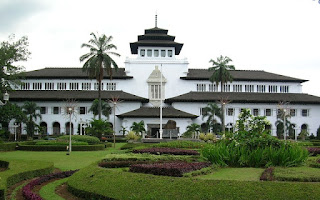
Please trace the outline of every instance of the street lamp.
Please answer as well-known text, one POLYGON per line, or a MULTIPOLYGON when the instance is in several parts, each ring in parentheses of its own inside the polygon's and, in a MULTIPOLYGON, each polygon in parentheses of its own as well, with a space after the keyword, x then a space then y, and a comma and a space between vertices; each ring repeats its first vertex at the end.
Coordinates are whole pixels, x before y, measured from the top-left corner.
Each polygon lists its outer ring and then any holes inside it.
POLYGON ((3 99, 4 103, 0 100, 0 106, 2 106, 6 104, 9 100, 9 95, 6 91, 3 95, 3 99))
POLYGON ((71 122, 72 113, 72 109, 70 106, 68 109, 70 118, 69 123, 69 151, 67 155, 69 155, 71 152, 71 143, 72 145, 71 138, 71 133, 72 129, 71 122))

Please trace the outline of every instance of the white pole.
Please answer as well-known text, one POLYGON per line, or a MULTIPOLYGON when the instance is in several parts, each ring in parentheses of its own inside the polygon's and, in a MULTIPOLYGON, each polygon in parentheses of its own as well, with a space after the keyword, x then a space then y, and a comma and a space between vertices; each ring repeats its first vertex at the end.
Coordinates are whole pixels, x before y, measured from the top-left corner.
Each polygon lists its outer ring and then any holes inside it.
POLYGON ((163 94, 162 87, 162 65, 161 63, 161 67, 160 80, 160 137, 158 138, 162 139, 162 132, 163 134, 162 125, 162 92, 163 94))
POLYGON ((70 121, 69 122, 69 155, 71 152, 71 144, 72 146, 71 137, 71 133, 72 129, 71 124, 72 110, 72 108, 69 108, 70 121))
POLYGON ((285 108, 284 111, 284 120, 283 118, 284 124, 284 140, 286 140, 286 114, 287 110, 285 108))

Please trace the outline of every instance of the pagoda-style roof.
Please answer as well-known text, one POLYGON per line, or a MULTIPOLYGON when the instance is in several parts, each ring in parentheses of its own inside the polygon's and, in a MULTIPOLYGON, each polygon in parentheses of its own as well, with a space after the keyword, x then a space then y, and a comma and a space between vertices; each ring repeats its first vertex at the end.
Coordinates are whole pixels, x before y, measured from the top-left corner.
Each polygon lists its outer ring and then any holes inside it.
MULTIPOLYGON (((87 72, 82 71, 82 68, 73 68, 75 67, 63 68, 56 67, 52 68, 45 68, 37 70, 26 72, 24 73, 26 78, 29 79, 89 79, 87 72)), ((127 76, 124 68, 118 68, 118 70, 112 69, 112 79, 130 79, 134 77, 130 76, 127 76)), ((104 79, 110 79, 110 76, 106 70, 104 72, 104 79)), ((94 76, 93 79, 95 78, 94 76)))
POLYGON ((168 30, 155 27, 156 28, 147 29, 145 30, 145 34, 143 35, 139 35, 138 37, 138 41, 136 42, 130 43, 131 53, 134 54, 138 54, 138 47, 142 46, 151 47, 174 47, 175 49, 175 55, 179 55, 183 45, 182 43, 178 43, 174 41, 176 37, 168 35, 168 30))
MULTIPOLYGON (((307 80, 290 77, 272 73, 260 70, 229 70, 230 73, 233 78, 233 81, 257 81, 278 82, 295 82, 302 83, 307 81, 307 80)), ((209 80, 210 76, 212 75, 213 71, 209 71, 208 69, 189 69, 186 77, 180 77, 181 79, 186 80, 209 80)))
MULTIPOLYGON (((117 116, 121 118, 134 118, 138 117, 145 118, 159 118, 160 116, 160 108, 158 107, 140 107, 140 108, 129 112, 118 115, 117 116)), ((164 107, 162 110, 162 114, 163 118, 197 118, 198 116, 176 109, 172 107, 164 107)))
POLYGON ((181 102, 217 102, 222 99, 231 101, 231 103, 273 103, 286 102, 290 102, 290 104, 320 104, 320 97, 302 93, 257 93, 235 92, 190 92, 185 94, 184 94, 171 98, 165 100, 166 103, 181 102))
MULTIPOLYGON (((10 93, 10 101, 64 101, 68 99, 72 99, 82 101, 93 101, 94 99, 98 99, 98 91, 88 91, 84 90, 80 91, 72 90, 54 90, 50 91, 46 90, 17 90, 10 93)), ((119 100, 128 101, 134 101, 146 103, 150 100, 145 98, 121 91, 101 91, 101 96, 102 100, 109 100, 116 96, 119 100)))

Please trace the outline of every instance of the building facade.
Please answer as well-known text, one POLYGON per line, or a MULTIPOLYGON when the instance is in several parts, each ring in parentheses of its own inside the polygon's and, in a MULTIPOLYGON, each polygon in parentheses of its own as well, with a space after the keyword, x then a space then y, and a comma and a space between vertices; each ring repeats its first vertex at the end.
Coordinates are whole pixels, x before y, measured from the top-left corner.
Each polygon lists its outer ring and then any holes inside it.
MULTIPOLYGON (((133 122, 144 120, 148 137, 159 137, 160 119, 160 106, 164 107, 162 111, 163 125, 170 121, 175 121, 176 129, 181 136, 186 130, 187 126, 193 123, 204 125, 207 119, 203 117, 203 109, 210 102, 216 103, 225 98, 229 102, 224 110, 226 118, 225 122, 227 129, 233 129, 241 109, 250 109, 252 114, 266 116, 271 123, 271 134, 276 135, 276 124, 278 112, 281 107, 280 102, 286 102, 285 108, 290 115, 290 121, 294 126, 295 133, 299 133, 304 128, 315 135, 320 124, 319 120, 320 112, 320 98, 315 96, 302 93, 302 84, 305 80, 290 77, 263 71, 235 70, 230 71, 234 81, 223 85, 223 92, 218 85, 209 81, 209 77, 213 74, 206 69, 190 69, 188 60, 178 58, 184 44, 175 42, 175 37, 168 34, 168 30, 156 28, 146 29, 144 35, 139 35, 137 42, 130 43, 132 56, 126 59, 125 67, 113 72, 112 80, 106 73, 102 82, 102 99, 106 101, 113 107, 111 100, 117 97, 120 101, 109 117, 109 121, 114 125, 116 134, 120 134, 121 127, 129 129, 133 122)), ((26 72, 26 77, 23 81, 23 85, 10 95, 11 101, 21 105, 26 101, 34 101, 41 109, 42 119, 36 122, 46 129, 47 134, 68 134, 70 127, 69 118, 66 112, 67 100, 76 100, 76 115, 72 118, 71 129, 73 134, 85 134, 79 127, 89 122, 94 116, 89 110, 93 100, 98 98, 98 86, 96 80, 89 79, 87 74, 80 68, 45 68, 38 70, 26 72)))

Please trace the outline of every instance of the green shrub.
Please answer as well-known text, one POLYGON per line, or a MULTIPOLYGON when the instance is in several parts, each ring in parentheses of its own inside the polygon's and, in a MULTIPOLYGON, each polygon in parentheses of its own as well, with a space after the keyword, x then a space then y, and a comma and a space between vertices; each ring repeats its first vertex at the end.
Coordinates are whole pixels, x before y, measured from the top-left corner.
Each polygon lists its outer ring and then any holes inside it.
POLYGON ((178 141, 162 142, 161 143, 152 145, 154 147, 161 147, 178 148, 195 149, 201 149, 203 147, 204 143, 198 142, 189 141, 177 140, 178 141))
POLYGON ((9 164, 9 162, 0 160, 0 168, 8 168, 9 164))
MULTIPOLYGON (((100 142, 99 138, 93 136, 81 135, 72 135, 72 137, 71 135, 72 141, 85 142, 86 142, 90 145, 95 144, 99 144, 100 142)), ((58 141, 61 141, 59 140, 65 141, 69 141, 69 137, 71 137, 68 135, 64 135, 57 138, 58 141)))
MULTIPOLYGON (((29 151, 67 151, 67 145, 63 146, 64 145, 19 145, 18 149, 20 150, 29 151)), ((104 144, 99 144, 97 145, 78 145, 72 146, 72 151, 95 151, 102 150, 106 147, 105 146, 104 144)))
POLYGON ((135 141, 140 139, 140 136, 136 135, 137 134, 133 131, 129 131, 127 135, 126 134, 126 139, 129 140, 135 140, 135 141))
POLYGON ((298 146, 293 144, 285 143, 280 144, 280 147, 274 146, 260 146, 252 149, 252 146, 244 145, 234 142, 234 141, 230 143, 223 141, 216 144, 209 144, 205 146, 202 150, 202 155, 214 164, 222 166, 247 167, 257 167, 280 166, 295 166, 300 165, 307 159, 308 155, 307 150, 298 146))
POLYGON ((16 150, 16 145, 18 144, 14 142, 12 143, 0 143, 0 151, 12 151, 16 150))
POLYGON ((290 181, 309 182, 320 182, 320 176, 319 169, 315 168, 303 167, 296 167, 288 168, 276 167, 274 170, 274 176, 275 180, 282 181, 290 181))
MULTIPOLYGON (((69 142, 67 141, 39 141, 38 143, 37 141, 35 145, 53 145, 53 146, 57 145, 61 145, 65 146, 69 145, 69 142)), ((88 145, 88 143, 86 142, 72 141, 72 145, 88 145)))
POLYGON ((206 134, 204 133, 200 133, 199 136, 200 141, 201 140, 205 140, 206 138, 206 134))
POLYGON ((124 150, 126 150, 140 148, 146 148, 150 146, 151 145, 153 144, 138 143, 128 143, 124 145, 119 149, 124 150))

